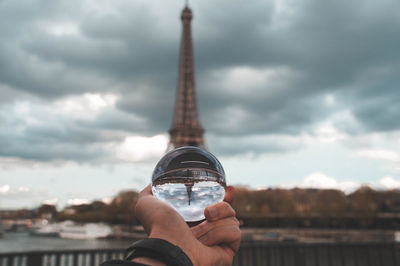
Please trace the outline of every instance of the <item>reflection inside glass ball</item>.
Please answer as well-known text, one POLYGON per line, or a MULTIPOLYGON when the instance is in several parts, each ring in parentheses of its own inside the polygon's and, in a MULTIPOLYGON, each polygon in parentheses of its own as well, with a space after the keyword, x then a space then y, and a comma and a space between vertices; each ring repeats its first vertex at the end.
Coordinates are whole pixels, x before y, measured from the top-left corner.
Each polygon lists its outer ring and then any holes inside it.
POLYGON ((179 148, 168 153, 159 161, 154 171, 152 179, 152 192, 155 197, 168 203, 188 222, 201 221, 204 217, 204 210, 206 207, 222 201, 225 195, 225 174, 221 164, 212 154, 200 148, 188 146, 179 148))

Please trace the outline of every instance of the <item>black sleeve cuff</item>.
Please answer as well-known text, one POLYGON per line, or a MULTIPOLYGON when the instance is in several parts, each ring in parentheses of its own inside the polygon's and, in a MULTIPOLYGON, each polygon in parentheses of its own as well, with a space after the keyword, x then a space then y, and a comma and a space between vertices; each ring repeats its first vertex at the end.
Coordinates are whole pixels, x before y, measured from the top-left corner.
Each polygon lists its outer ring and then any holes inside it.
POLYGON ((155 259, 165 263, 168 266, 193 266, 193 265, 189 257, 183 252, 181 248, 167 241, 162 239, 152 238, 140 240, 133 244, 127 249, 128 255, 126 260, 131 260, 135 258, 142 257, 146 257, 155 259))

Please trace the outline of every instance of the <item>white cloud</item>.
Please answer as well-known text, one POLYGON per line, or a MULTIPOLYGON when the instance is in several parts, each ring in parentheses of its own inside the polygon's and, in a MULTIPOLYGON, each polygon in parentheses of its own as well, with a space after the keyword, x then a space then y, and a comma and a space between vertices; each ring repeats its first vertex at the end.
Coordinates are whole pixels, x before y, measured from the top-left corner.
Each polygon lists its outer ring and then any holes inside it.
POLYGON ((71 22, 49 22, 48 21, 49 25, 45 25, 46 30, 49 34, 54 35, 59 37, 67 35, 77 35, 79 32, 79 27, 77 23, 75 22, 70 21, 71 22))
POLYGON ((331 94, 327 94, 326 96, 325 94, 324 101, 328 106, 330 106, 335 105, 336 103, 336 98, 331 94))
POLYGON ((112 202, 112 198, 110 197, 105 197, 104 199, 103 197, 101 201, 106 204, 110 204, 112 202))
MULTIPOLYGON (((45 200, 54 197, 50 192, 43 188, 36 188, 18 185, 19 182, 15 183, 14 180, 11 180, 11 185, 6 185, 0 186, 0 209, 30 208, 35 208, 39 206, 43 203, 45 203, 45 200)), ((29 184, 32 182, 28 180, 25 180, 24 185, 25 183, 29 184)), ((38 178, 32 178, 36 180, 38 178)))
MULTIPOLYGON (((326 175, 320 172, 315 172, 308 175, 302 180, 298 182, 294 181, 280 184, 278 187, 287 188, 292 188, 296 187, 303 188, 328 189, 335 189, 344 191, 346 193, 352 193, 364 184, 357 181, 353 181, 349 180, 345 181, 341 181, 334 178, 326 175)), ((366 184, 376 189, 400 189, 400 180, 395 178, 391 176, 387 176, 380 179, 378 183, 374 183, 366 184)))
POLYGON ((390 176, 386 176, 379 180, 379 184, 383 186, 384 188, 389 189, 400 189, 400 180, 394 178, 390 176))
POLYGON ((6 185, 0 186, 0 194, 2 194, 8 197, 13 198, 20 198, 32 197, 43 198, 48 197, 48 191, 45 189, 33 189, 29 187, 23 186, 11 186, 7 184, 6 185))
POLYGON ((257 68, 246 66, 240 66, 221 70, 214 71, 212 81, 218 83, 219 88, 232 95, 247 97, 252 97, 256 98, 263 94, 267 88, 270 95, 277 94, 281 94, 286 89, 293 89, 287 84, 294 79, 299 78, 299 74, 293 70, 287 67, 279 67, 257 68))
POLYGON ((3 117, 6 124, 12 125, 14 130, 20 133, 30 126, 34 126, 50 124, 53 122, 60 122, 61 119, 72 120, 77 119, 90 120, 96 118, 100 113, 106 109, 113 109, 119 97, 115 94, 85 93, 84 94, 66 97, 49 104, 45 104, 42 102, 24 100, 15 102, 10 106, 6 105, 0 108, 0 117, 3 117))
MULTIPOLYGON (((267 82, 277 71, 273 69, 266 69, 264 70, 260 69, 256 69, 248 67, 236 67, 231 69, 230 69, 225 77, 226 79, 224 80, 226 88, 244 87, 249 88, 253 88, 257 87, 264 86, 267 82)), ((245 91, 242 92, 245 93, 245 91)))
POLYGON ((116 147, 116 157, 122 160, 137 162, 161 157, 167 150, 168 138, 166 135, 155 135, 157 136, 150 137, 136 136, 126 137, 123 143, 116 147))
POLYGON ((356 156, 368 158, 372 159, 388 161, 395 162, 400 162, 400 153, 395 151, 380 149, 361 149, 363 150, 358 150, 355 154, 357 155, 356 156))
POLYGON ((54 199, 50 199, 44 200, 43 199, 42 204, 51 205, 58 205, 56 204, 60 201, 59 200, 58 198, 52 198, 54 199))
POLYGON ((33 161, 26 160, 15 157, 0 157, 0 168, 5 169, 13 169, 23 167, 28 167, 34 169, 42 168, 46 165, 44 163, 33 161))
POLYGON ((102 110, 108 107, 114 107, 117 100, 118 100, 118 96, 113 94, 100 94, 87 93, 77 96, 73 96, 56 101, 51 108, 54 112, 68 117, 84 119, 92 119, 96 117, 100 112, 102 110))
POLYGON ((0 194, 6 194, 10 191, 11 187, 8 185, 2 185, 4 186, 0 186, 0 194))
MULTIPOLYGON (((210 134, 209 134, 207 139, 210 146, 215 151, 223 151, 225 155, 231 156, 236 155, 243 155, 244 153, 254 155, 260 153, 281 153, 301 149, 303 142, 302 138, 287 135, 272 134, 266 135, 238 136, 230 136, 222 137, 210 134)), ((227 122, 220 125, 225 125, 229 124, 229 118, 227 122)))
POLYGON ((326 189, 335 189, 344 191, 346 193, 350 193, 354 191, 362 185, 358 182, 354 181, 340 181, 334 178, 319 172, 315 172, 306 176, 302 181, 298 182, 294 181, 295 182, 284 183, 278 186, 280 187, 289 188, 297 187, 302 188, 326 189))
POLYGON ((274 13, 272 18, 271 25, 275 30, 279 30, 283 28, 287 27, 291 24, 293 15, 296 11, 295 7, 296 7, 294 1, 290 0, 276 0, 274 1, 275 5, 274 13))
POLYGON ((326 143, 330 143, 334 142, 348 138, 348 135, 341 132, 330 123, 329 122, 327 123, 323 123, 318 126, 316 130, 316 137, 315 137, 317 141, 326 143))
POLYGON ((75 205, 88 204, 91 202, 88 199, 76 198, 72 199, 70 199, 67 201, 68 205, 75 205))

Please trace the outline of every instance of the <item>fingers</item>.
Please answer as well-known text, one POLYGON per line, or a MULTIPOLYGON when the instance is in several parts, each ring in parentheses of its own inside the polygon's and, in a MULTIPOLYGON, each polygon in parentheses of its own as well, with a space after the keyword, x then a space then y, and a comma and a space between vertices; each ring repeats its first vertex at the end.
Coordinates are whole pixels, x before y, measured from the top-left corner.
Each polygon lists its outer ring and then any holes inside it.
POLYGON ((221 202, 208 207, 207 207, 204 212, 206 219, 207 220, 198 225, 191 228, 193 235, 203 244, 207 246, 211 246, 220 245, 225 246, 227 250, 231 250, 234 254, 239 249, 241 237, 241 232, 239 228, 240 223, 235 217, 235 212, 233 208, 226 202, 221 202))
POLYGON ((199 239, 200 238, 204 235, 208 233, 213 231, 215 229, 221 229, 221 231, 223 227, 227 227, 234 226, 239 227, 239 221, 234 217, 227 217, 213 222, 205 221, 198 225, 191 228, 192 232, 195 237, 199 239))
POLYGON ((231 203, 233 200, 235 192, 235 190, 233 186, 227 186, 226 189, 224 200, 225 201, 229 203, 231 203))
POLYGON ((142 197, 148 195, 152 195, 152 193, 151 184, 150 184, 144 188, 139 194, 139 197, 142 197))
POLYGON ((228 217, 234 217, 236 214, 234 209, 226 202, 220 202, 206 208, 204 211, 204 214, 208 222, 209 221, 214 221, 228 217))
POLYGON ((240 243, 241 236, 241 232, 239 228, 239 224, 238 220, 234 217, 230 217, 214 222, 209 222, 207 221, 191 229, 193 234, 199 241, 205 245, 210 246, 218 245, 222 244, 228 246, 235 252, 238 250, 240 243))
POLYGON ((241 232, 239 228, 240 227, 233 226, 229 226, 231 227, 224 227, 223 230, 218 229, 212 230, 216 232, 214 232, 204 235, 198 240, 203 244, 208 246, 212 246, 222 244, 230 247, 235 253, 238 251, 240 244, 241 236, 241 232))

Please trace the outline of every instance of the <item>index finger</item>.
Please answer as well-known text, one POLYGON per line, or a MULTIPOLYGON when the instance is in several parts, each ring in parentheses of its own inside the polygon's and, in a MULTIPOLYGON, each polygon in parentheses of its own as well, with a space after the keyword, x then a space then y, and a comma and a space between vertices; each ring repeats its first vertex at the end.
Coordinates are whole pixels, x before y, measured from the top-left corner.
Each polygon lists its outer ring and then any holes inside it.
POLYGON ((224 218, 231 217, 235 217, 236 213, 234 209, 226 202, 219 202, 219 203, 209 206, 204 210, 204 214, 205 216, 207 221, 215 221, 224 218))

